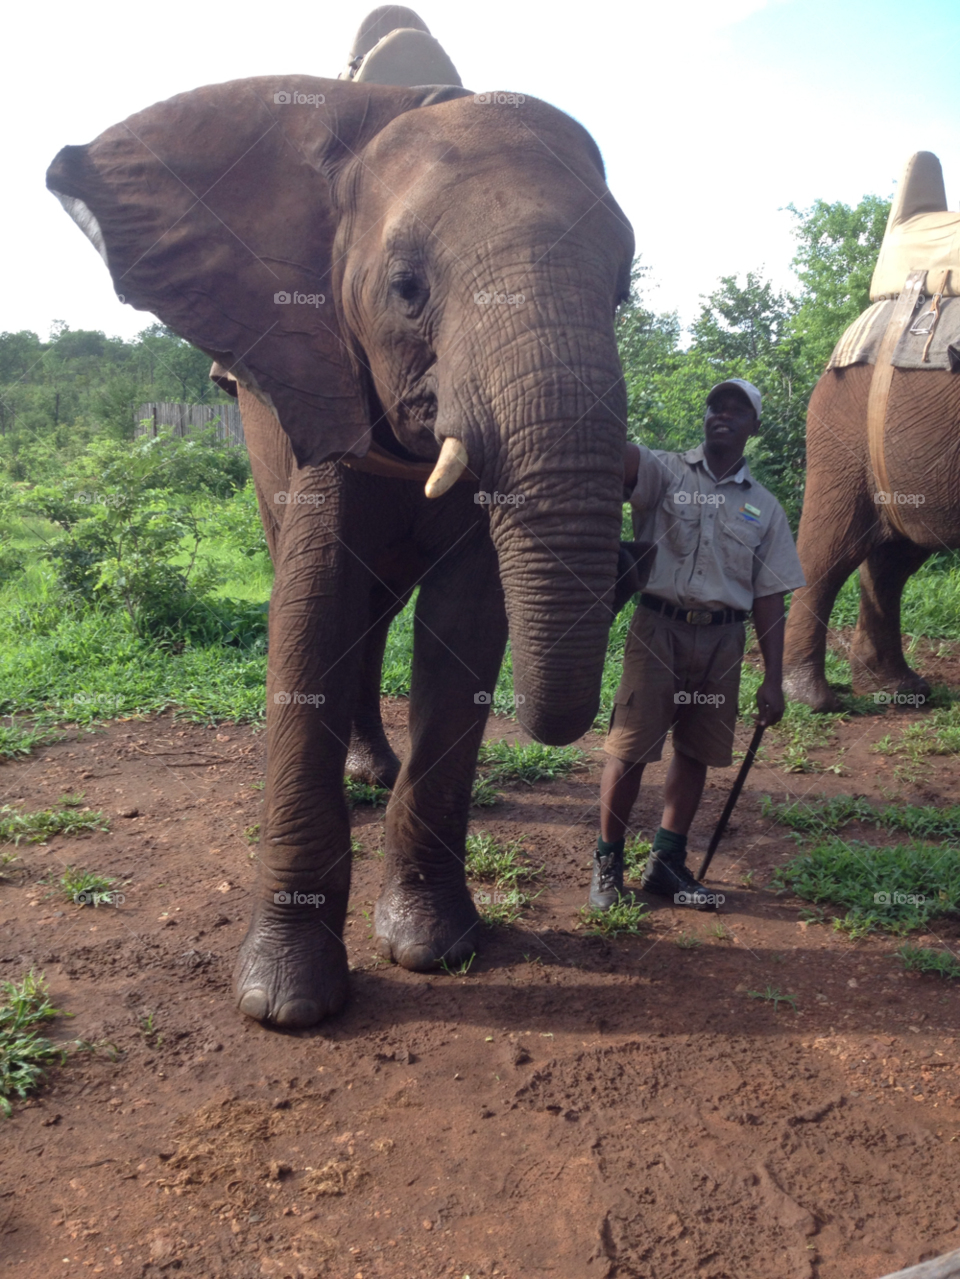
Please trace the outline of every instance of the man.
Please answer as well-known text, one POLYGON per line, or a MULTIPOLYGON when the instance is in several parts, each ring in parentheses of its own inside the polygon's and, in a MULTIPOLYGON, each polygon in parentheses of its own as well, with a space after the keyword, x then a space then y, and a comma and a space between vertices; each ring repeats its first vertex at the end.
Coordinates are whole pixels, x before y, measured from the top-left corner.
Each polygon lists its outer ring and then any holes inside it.
POLYGON ((762 396, 755 386, 738 378, 715 385, 707 397, 703 444, 682 454, 627 444, 625 496, 635 508, 635 537, 656 547, 652 569, 631 624, 605 752, 608 756, 601 782, 601 824, 588 904, 608 910, 622 893, 625 832, 646 763, 659 760, 665 737, 672 727, 674 752, 665 783, 663 813, 641 884, 643 890, 703 909, 712 909, 710 899, 686 866, 687 836, 703 792, 708 767, 730 766, 747 616, 751 610, 766 673, 757 694, 758 722, 769 727, 783 716, 782 667, 785 593, 806 584, 785 515, 777 500, 753 479, 743 456, 745 441, 759 429, 762 396))

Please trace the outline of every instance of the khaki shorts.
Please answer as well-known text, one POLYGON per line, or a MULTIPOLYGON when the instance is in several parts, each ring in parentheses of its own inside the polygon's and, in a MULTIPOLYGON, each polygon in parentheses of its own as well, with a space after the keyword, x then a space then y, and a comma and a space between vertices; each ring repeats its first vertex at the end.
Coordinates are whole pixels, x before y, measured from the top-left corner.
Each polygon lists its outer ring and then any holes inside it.
POLYGON ((668 619, 638 604, 628 632, 622 678, 615 697, 610 729, 605 745, 606 753, 629 763, 643 763, 659 761, 666 736, 672 727, 674 749, 713 768, 730 766, 737 713, 741 664, 745 645, 745 627, 742 623, 702 626, 668 619))

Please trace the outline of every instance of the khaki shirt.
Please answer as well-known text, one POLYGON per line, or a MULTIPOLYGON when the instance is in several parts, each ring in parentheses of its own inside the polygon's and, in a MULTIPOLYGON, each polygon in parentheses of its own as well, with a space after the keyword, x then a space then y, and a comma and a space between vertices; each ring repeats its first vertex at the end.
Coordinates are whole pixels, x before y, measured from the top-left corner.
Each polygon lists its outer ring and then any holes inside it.
POLYGON ((702 445, 683 453, 641 448, 637 483, 629 499, 634 509, 634 533, 638 541, 654 543, 657 551, 645 590, 677 606, 690 609, 718 610, 724 608, 750 611, 755 598, 790 591, 806 584, 785 514, 775 497, 752 478, 745 462, 735 474, 717 482, 707 466, 702 445))

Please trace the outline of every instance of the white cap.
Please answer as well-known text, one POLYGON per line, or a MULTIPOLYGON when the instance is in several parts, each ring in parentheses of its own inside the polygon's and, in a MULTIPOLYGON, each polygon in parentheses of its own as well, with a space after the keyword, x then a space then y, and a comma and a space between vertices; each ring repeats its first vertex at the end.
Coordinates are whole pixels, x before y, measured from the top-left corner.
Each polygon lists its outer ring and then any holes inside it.
POLYGON ((762 396, 758 388, 744 379, 732 378, 717 384, 710 390, 706 401, 708 405, 717 393, 728 388, 737 390, 745 396, 753 408, 759 422, 761 415, 762 396))

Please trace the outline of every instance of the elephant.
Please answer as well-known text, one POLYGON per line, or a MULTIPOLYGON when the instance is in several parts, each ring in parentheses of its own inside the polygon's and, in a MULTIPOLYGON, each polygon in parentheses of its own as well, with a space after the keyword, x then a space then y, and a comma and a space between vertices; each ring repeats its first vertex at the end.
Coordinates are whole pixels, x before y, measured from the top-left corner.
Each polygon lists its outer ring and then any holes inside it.
MULTIPOLYGON (((838 710, 840 703, 825 678, 827 626, 838 591, 852 571, 860 565, 860 608, 850 654, 853 688, 858 694, 884 693, 908 704, 921 704, 931 694, 928 682, 908 665, 903 652, 900 619, 902 593, 907 580, 933 552, 960 547, 960 378, 945 366, 924 364, 932 341, 929 325, 943 298, 957 290, 944 266, 957 260, 960 215, 948 212, 939 161, 929 152, 920 152, 909 159, 893 205, 871 285, 872 307, 845 334, 811 395, 807 418, 807 478, 797 546, 808 585, 793 594, 787 623, 784 658, 786 694, 820 711, 838 710), (924 277, 935 280, 934 309, 914 321, 924 277), (907 274, 919 262, 928 264, 925 270, 907 274), (898 313, 894 293, 905 301, 898 313)), ((940 347, 956 328, 941 322, 940 347)), ((960 307, 955 295, 943 307, 960 307)))
POLYGON ((87 145, 64 147, 48 169, 47 184, 101 252, 120 298, 153 314, 235 376, 245 420, 256 420, 249 447, 258 490, 286 508, 277 531, 267 679, 267 767, 256 898, 234 972, 239 1011, 280 1029, 310 1026, 344 1007, 349 971, 343 939, 351 871, 349 815, 342 782, 373 601, 419 591, 415 614, 408 751, 386 810, 383 882, 373 917, 377 953, 415 972, 460 962, 477 949, 479 917, 465 880, 465 839, 477 756, 508 634, 519 723, 541 743, 568 744, 590 728, 597 713, 618 563, 627 398, 615 340, 615 309, 629 294, 634 233, 607 188, 599 149, 581 125, 548 104, 514 93, 473 94, 457 87, 399 88, 304 76, 242 79, 185 93, 137 114, 87 145), (420 483, 392 478, 413 467, 420 483), (293 464, 277 488, 288 447, 293 464))

